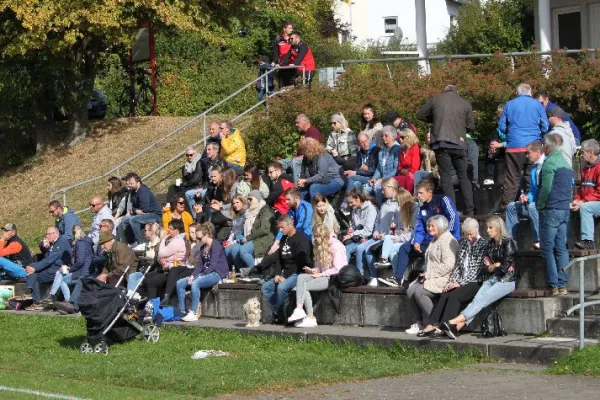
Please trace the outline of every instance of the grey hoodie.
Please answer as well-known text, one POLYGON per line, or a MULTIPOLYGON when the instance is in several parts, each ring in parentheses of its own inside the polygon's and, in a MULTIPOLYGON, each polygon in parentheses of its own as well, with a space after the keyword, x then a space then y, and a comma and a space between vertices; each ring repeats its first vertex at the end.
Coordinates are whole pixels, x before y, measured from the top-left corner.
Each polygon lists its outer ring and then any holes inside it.
POLYGON ((569 123, 563 121, 562 123, 554 125, 551 131, 547 134, 557 134, 561 136, 563 140, 563 144, 561 150, 562 153, 570 167, 572 168, 573 157, 575 153, 576 149, 576 145, 575 138, 569 123))
POLYGON ((387 199, 383 204, 377 216, 374 229, 374 233, 388 234, 391 222, 395 221, 398 227, 399 221, 399 206, 396 200, 392 199, 387 199))
POLYGON ((351 220, 352 220, 351 225, 353 229, 352 236, 359 236, 362 238, 370 238, 372 235, 375 227, 375 223, 377 218, 377 209, 371 202, 367 200, 360 209, 352 209, 351 220), (356 230, 356 226, 363 225, 363 229, 356 230))

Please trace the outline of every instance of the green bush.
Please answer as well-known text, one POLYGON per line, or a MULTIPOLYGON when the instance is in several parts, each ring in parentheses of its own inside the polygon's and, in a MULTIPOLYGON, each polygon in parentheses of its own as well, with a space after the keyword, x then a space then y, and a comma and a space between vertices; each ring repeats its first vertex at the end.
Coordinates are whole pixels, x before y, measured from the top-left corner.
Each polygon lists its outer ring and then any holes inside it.
POLYGON ((496 126, 495 111, 497 106, 514 97, 516 86, 521 82, 528 82, 537 90, 547 90, 551 93, 552 99, 570 113, 582 131, 584 138, 595 137, 600 133, 600 118, 598 112, 598 99, 600 95, 600 65, 588 55, 573 57, 555 53, 552 58, 552 69, 548 79, 542 72, 539 56, 517 58, 514 72, 508 59, 499 57, 483 63, 473 63, 469 61, 454 61, 433 64, 431 76, 420 78, 417 73, 397 65, 391 81, 387 68, 383 65, 353 66, 348 68, 337 89, 314 87, 310 90, 300 88, 272 100, 269 115, 256 115, 251 128, 246 132, 248 149, 251 158, 263 166, 276 157, 286 157, 294 154, 298 138, 294 125, 295 116, 301 112, 308 114, 313 124, 319 128, 325 139, 329 133, 329 118, 333 113, 342 112, 348 120, 352 129, 360 130, 360 114, 365 103, 373 103, 380 115, 390 109, 395 109, 416 125, 422 141, 429 125, 416 120, 416 114, 420 106, 429 98, 438 93, 448 84, 456 84, 461 94, 472 103, 476 118, 476 131, 474 135, 482 143, 488 140, 496 126))

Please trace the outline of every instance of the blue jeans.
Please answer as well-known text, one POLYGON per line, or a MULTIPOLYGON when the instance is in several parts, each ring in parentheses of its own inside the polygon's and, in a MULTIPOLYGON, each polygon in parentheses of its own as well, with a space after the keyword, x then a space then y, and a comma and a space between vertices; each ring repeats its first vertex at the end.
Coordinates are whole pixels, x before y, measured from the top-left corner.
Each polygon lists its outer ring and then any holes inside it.
POLYGON ((397 279, 402 279, 410 261, 410 257, 414 257, 421 254, 424 255, 429 243, 421 243, 421 253, 420 254, 415 251, 411 242, 407 241, 400 246, 398 250, 397 257, 397 261, 395 267, 393 264, 394 272, 394 277, 397 279))
POLYGON ((70 300, 71 295, 68 286, 69 283, 72 283, 72 278, 71 280, 72 274, 70 273, 64 275, 59 271, 57 271, 51 289, 50 294, 54 296, 58 291, 59 287, 63 294, 64 299, 67 303, 70 300))
POLYGON ((224 251, 227 261, 229 265, 235 265, 238 269, 243 267, 236 263, 239 257, 239 253, 242 246, 238 243, 235 243, 230 246, 224 249, 224 251))
POLYGON ((366 193, 374 195, 378 202, 381 204, 383 203, 382 182, 384 181, 379 181, 373 185, 369 184, 370 185, 365 185, 364 190, 366 193))
POLYGON ((227 166, 232 169, 238 174, 242 174, 243 172, 243 167, 237 164, 229 162, 227 162, 227 166))
POLYGON ((313 183, 309 185, 308 192, 305 188, 302 191, 303 198, 307 200, 314 198, 318 193, 326 197, 337 194, 341 190, 343 186, 341 182, 336 180, 332 180, 332 181, 326 184, 320 183, 313 183), (307 193, 309 197, 307 199, 307 193))
POLYGON ((297 275, 293 274, 283 281, 276 284, 272 278, 263 284, 261 290, 263 294, 270 302, 273 306, 273 314, 278 315, 282 315, 283 304, 290 291, 296 287, 297 275))
POLYGON ((188 283, 188 277, 178 280, 176 286, 178 301, 178 305, 181 312, 185 314, 185 303, 186 289, 189 285, 191 288, 191 311, 196 313, 200 299, 201 289, 213 287, 221 280, 220 274, 213 272, 206 275, 197 276, 192 282, 190 286, 188 283))
POLYGON ((369 184, 368 183, 371 178, 366 176, 358 175, 352 175, 354 176, 350 176, 347 180, 347 192, 351 191, 353 189, 363 190, 365 184, 369 184))
POLYGON ((366 262, 369 268, 371 274, 371 278, 376 278, 376 272, 374 268, 374 262, 375 262, 373 254, 369 251, 370 247, 377 243, 379 243, 381 240, 370 239, 365 242, 358 245, 356 251, 356 265, 358 269, 364 277, 364 268, 363 263, 366 262))
POLYGON ((535 243, 539 242, 539 215, 535 203, 524 204, 520 202, 512 202, 507 205, 505 221, 506 223, 506 228, 513 238, 518 244, 518 236, 519 216, 528 217, 531 223, 532 237, 533 242, 535 243))
POLYGON ((348 263, 350 263, 351 256, 355 253, 356 253, 358 246, 362 243, 358 242, 351 242, 345 246, 348 263))
POLYGON ((301 171, 303 156, 298 157, 283 159, 279 161, 283 168, 283 171, 286 172, 291 169, 294 183, 298 181, 301 171))
POLYGON ((474 317, 484 308, 514 291, 515 287, 515 281, 509 282, 498 282, 496 277, 494 276, 484 282, 471 302, 461 313, 465 317, 467 326, 471 323, 474 317))
POLYGON ((594 217, 600 215, 600 201, 590 201, 582 204, 579 210, 580 214, 581 239, 594 241, 594 217))
POLYGON ((241 245, 238 255, 238 263, 240 266, 240 268, 252 268, 255 262, 253 242, 252 240, 241 245))
POLYGON ((540 220, 540 239, 541 255, 546 267, 546 279, 550 288, 566 288, 568 277, 568 273, 561 270, 569 263, 569 256, 567 246, 567 231, 570 214, 570 210, 565 210, 547 209, 539 212, 540 220))
MULTIPOLYGON (((184 195, 188 204, 190 211, 190 212, 195 219, 196 215, 196 214, 194 210, 193 211, 193 206, 196 204, 195 195, 198 189, 199 188, 196 188, 192 189, 186 190, 184 195)), ((206 194, 206 189, 200 188, 201 192, 201 196, 203 199, 205 192, 206 194)))
POLYGON ((48 274, 43 271, 40 273, 34 273, 27 276, 26 281, 26 288, 31 289, 32 293, 32 297, 35 302, 39 301, 41 299, 40 290, 40 283, 49 283, 53 282, 54 278, 48 274))
POLYGON ((0 257, 0 271, 4 271, 9 279, 14 280, 22 279, 27 277, 25 270, 21 265, 15 263, 4 257, 0 257))
POLYGON ((391 264, 393 269, 393 274, 396 278, 396 270, 397 266, 398 254, 400 248, 403 244, 403 242, 399 242, 397 243, 393 242, 394 236, 390 235, 385 235, 384 238, 381 253, 381 258, 388 259, 391 264))
MULTIPOLYGON (((139 244, 144 242, 142 230, 145 224, 150 223, 156 222, 161 223, 161 216, 151 213, 145 213, 143 214, 127 216, 122 217, 121 224, 123 230, 126 231, 129 226, 135 238, 135 243, 139 244)), ((125 238, 121 238, 122 241, 125 238)))
POLYGON ((136 290, 136 287, 141 280, 143 276, 143 272, 135 272, 130 274, 127 278, 127 291, 131 290, 132 291, 136 290))

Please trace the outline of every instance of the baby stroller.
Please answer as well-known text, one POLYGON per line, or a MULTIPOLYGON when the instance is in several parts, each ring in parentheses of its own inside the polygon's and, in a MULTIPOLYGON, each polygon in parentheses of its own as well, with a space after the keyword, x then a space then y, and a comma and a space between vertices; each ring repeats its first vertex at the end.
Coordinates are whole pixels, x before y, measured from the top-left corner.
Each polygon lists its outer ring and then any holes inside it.
POLYGON ((142 333, 144 339, 148 342, 157 342, 160 337, 160 332, 158 327, 146 319, 142 321, 136 310, 133 298, 138 288, 145 278, 146 272, 135 288, 129 294, 124 290, 118 287, 126 273, 128 268, 115 286, 108 285, 93 278, 86 278, 82 280, 82 289, 79 301, 79 309, 86 320, 87 335, 85 340, 80 346, 80 353, 95 353, 108 354, 107 338, 114 342, 124 342, 133 338, 142 333))

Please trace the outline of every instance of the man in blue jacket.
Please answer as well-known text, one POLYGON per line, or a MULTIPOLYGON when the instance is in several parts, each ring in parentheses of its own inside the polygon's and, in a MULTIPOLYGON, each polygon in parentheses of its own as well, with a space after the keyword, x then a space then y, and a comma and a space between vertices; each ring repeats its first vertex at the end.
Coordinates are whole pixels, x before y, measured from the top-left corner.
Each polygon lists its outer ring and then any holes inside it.
MULTIPOLYGON (((549 97, 549 93, 546 91, 540 91, 536 93, 536 98, 543 106, 546 112, 554 108, 559 106, 552 102, 549 97)), ((579 146, 581 141, 581 134, 578 128, 568 114, 564 112, 563 121, 568 122, 574 135, 577 146, 579 146)))
MULTIPOLYGON (((395 284, 400 283, 408 266, 410 257, 424 254, 429 244, 433 238, 427 231, 427 222, 430 217, 437 215, 441 215, 445 216, 449 224, 449 230, 456 239, 460 240, 460 218, 455 205, 450 197, 443 195, 434 195, 434 184, 431 180, 423 179, 416 187, 417 191, 416 195, 421 203, 415 226, 413 237, 411 241, 403 244, 398 251, 398 260, 394 274, 395 284)), ((407 284, 402 286, 406 288, 407 284)))
POLYGON ((517 200, 517 195, 521 174, 524 173, 525 187, 529 186, 531 164, 526 157, 526 145, 532 142, 539 141, 549 128, 549 122, 544 109, 541 103, 532 98, 532 90, 530 84, 522 83, 517 88, 517 97, 506 103, 498 122, 498 128, 507 138, 507 143, 505 155, 506 163, 506 168, 503 191, 503 198, 500 211, 504 210, 509 203, 517 200))
POLYGON ((48 242, 48 249, 41 260, 30 265, 25 268, 27 275, 25 287, 32 290, 32 297, 35 303, 40 302, 40 283, 49 283, 53 282, 56 273, 62 265, 66 265, 70 266, 72 261, 71 249, 72 249, 70 242, 65 235, 61 235, 56 227, 52 226, 47 229, 45 242, 48 242))
MULTIPOLYGON (((285 192, 286 202, 290 208, 288 214, 293 218, 295 229, 305 234, 304 235, 310 240, 312 236, 311 224, 313 211, 311 203, 301 199, 301 191, 297 188, 292 187, 285 192)), ((269 251, 268 254, 273 254, 278 250, 280 241, 283 236, 283 232, 278 232, 274 242, 269 251)))
POLYGON ((73 227, 77 225, 81 226, 81 222, 77 216, 67 207, 63 207, 59 201, 55 200, 49 203, 48 208, 49 213, 55 218, 55 226, 58 230, 60 235, 65 236, 68 240, 72 240, 73 232, 73 227))
POLYGON ((133 207, 132 208, 133 215, 122 217, 121 223, 119 227, 119 237, 120 241, 126 241, 126 233, 128 226, 131 230, 135 238, 132 246, 143 243, 144 239, 142 229, 146 223, 160 222, 162 218, 162 208, 156 197, 147 186, 143 184, 141 179, 136 173, 129 173, 125 178, 128 188, 134 192, 132 200, 133 207))

